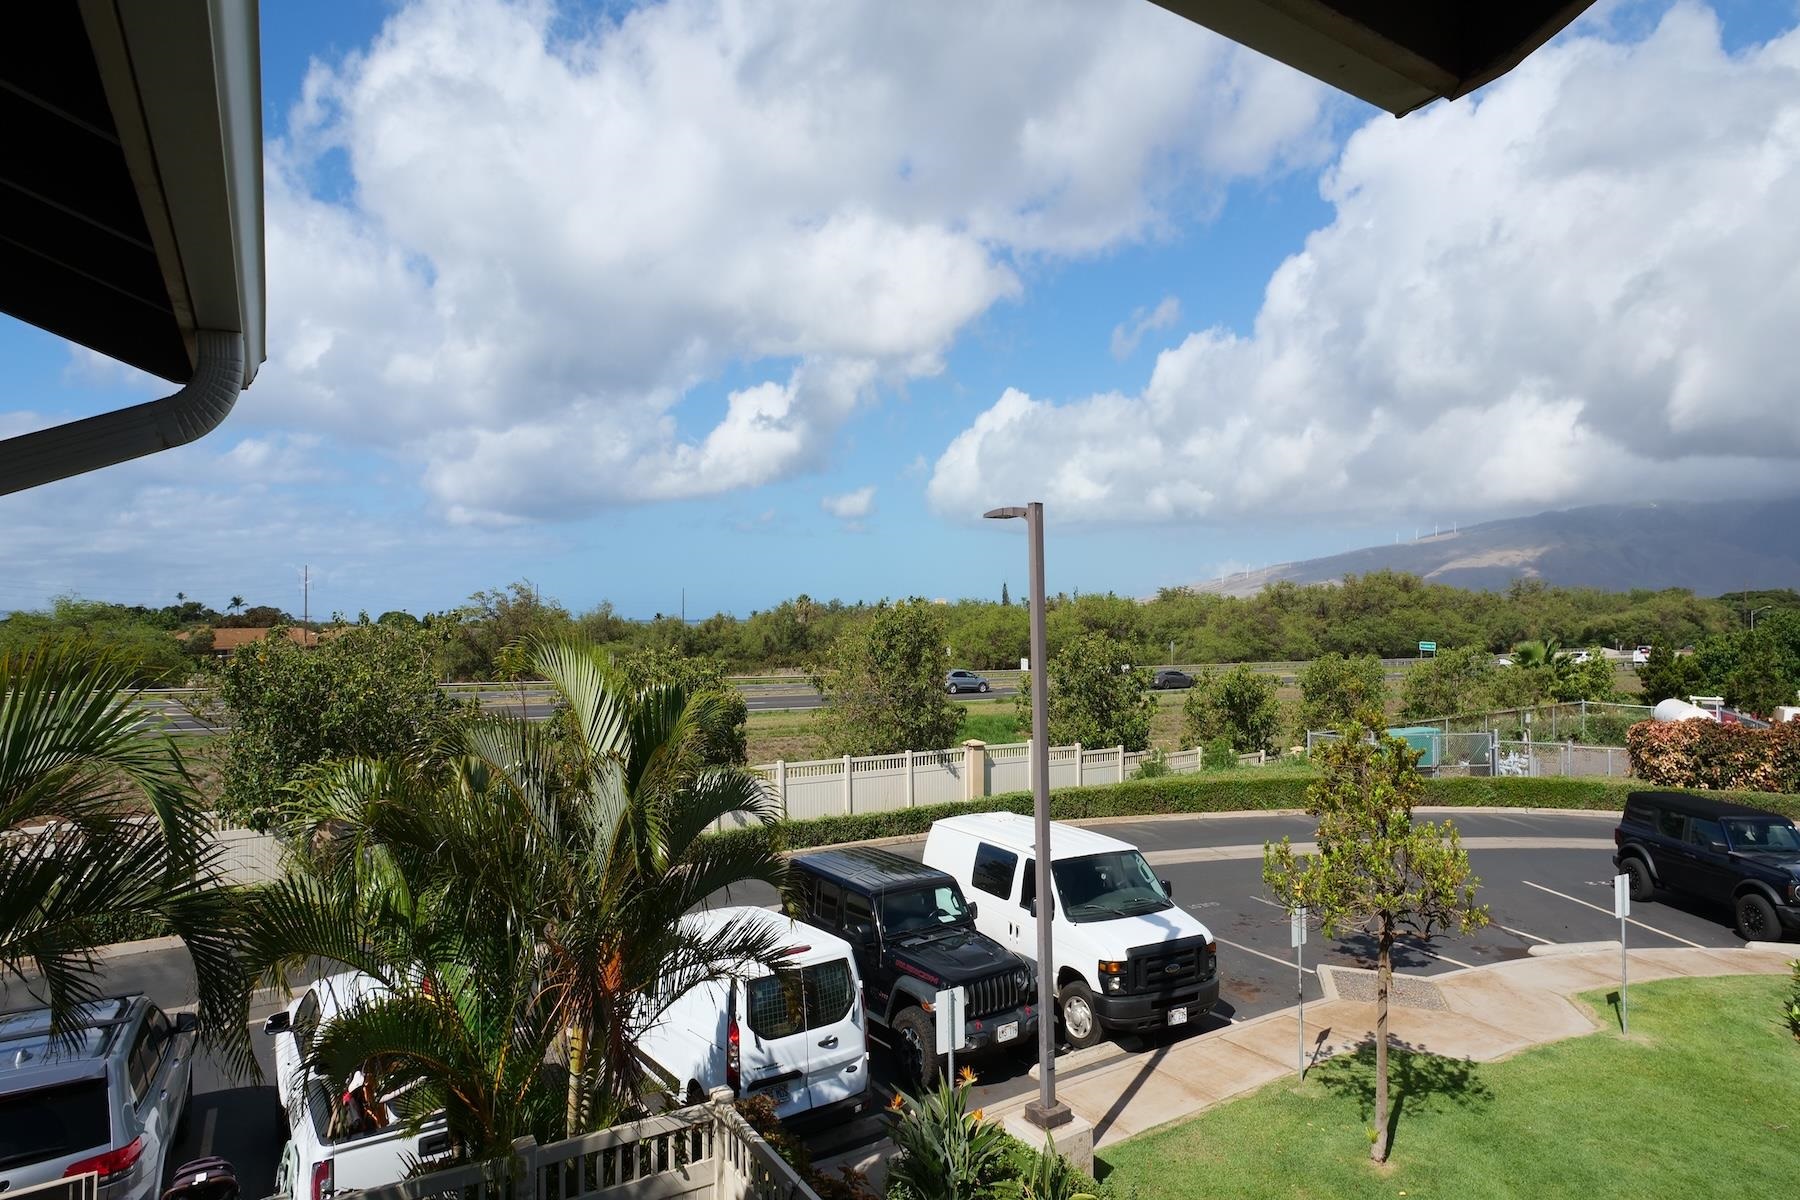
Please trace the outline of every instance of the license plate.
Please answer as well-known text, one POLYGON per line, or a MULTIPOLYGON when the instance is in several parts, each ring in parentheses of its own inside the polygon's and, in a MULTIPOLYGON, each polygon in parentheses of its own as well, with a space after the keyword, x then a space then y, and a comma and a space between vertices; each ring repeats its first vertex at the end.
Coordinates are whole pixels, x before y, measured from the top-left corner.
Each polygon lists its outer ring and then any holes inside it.
POLYGON ((791 1095, 788 1087, 784 1083, 767 1089, 764 1093, 777 1107, 786 1106, 790 1101, 791 1095))
POLYGON ((998 1042, 1005 1042, 1016 1039, 1019 1034, 1019 1023, 1015 1021, 1000 1025, 997 1030, 996 1037, 998 1042))
POLYGON ((1188 1010, 1184 1007, 1169 1010, 1167 1014, 1167 1025, 1172 1026, 1185 1025, 1188 1020, 1188 1010))

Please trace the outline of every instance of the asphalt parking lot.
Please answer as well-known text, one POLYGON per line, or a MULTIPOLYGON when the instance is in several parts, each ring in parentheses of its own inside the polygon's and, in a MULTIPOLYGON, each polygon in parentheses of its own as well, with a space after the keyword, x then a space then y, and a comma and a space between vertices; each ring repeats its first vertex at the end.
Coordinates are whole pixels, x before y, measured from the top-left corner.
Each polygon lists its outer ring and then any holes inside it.
MULTIPOLYGON (((1207 925, 1220 943, 1221 1002, 1213 1016, 1178 1033, 1120 1037, 1061 1059, 1063 1071, 1079 1070, 1127 1054, 1152 1054, 1159 1046, 1294 1004, 1296 976, 1287 915, 1269 897, 1261 879, 1261 845, 1286 835, 1300 841, 1311 837, 1311 823, 1303 817, 1247 814, 1106 823, 1103 832, 1138 846, 1172 886, 1175 899, 1207 925)), ((1611 914, 1611 836, 1617 816, 1581 813, 1453 813, 1481 882, 1479 897, 1491 910, 1493 923, 1477 932, 1403 944, 1395 954, 1398 971, 1428 975, 1525 956, 1532 945, 1617 939, 1619 924, 1611 914)), ((253 1012, 253 1033, 265 1082, 233 1081, 212 1060, 197 1064, 193 1113, 186 1141, 171 1161, 217 1153, 235 1162, 248 1200, 270 1194, 284 1133, 271 1079, 273 1063, 259 1024, 278 1005, 272 996, 253 1012)), ((1666 898, 1635 906, 1627 937, 1633 947, 1738 946, 1729 913, 1666 898)), ((106 964, 106 985, 114 991, 145 991, 167 1009, 193 1003, 192 974, 180 949, 117 957, 106 964)), ((1373 941, 1352 931, 1331 939, 1314 929, 1299 978, 1308 1002, 1322 998, 1316 966, 1373 967, 1373 941)), ((1021 1051, 976 1058, 978 1104, 990 1104, 1035 1090, 1030 1046, 1021 1051)), ((820 1133, 810 1139, 819 1156, 878 1138, 881 1126, 872 1121, 820 1133)), ((884 1094, 895 1075, 887 1052, 877 1043, 871 1069, 884 1094)), ((0 1008, 28 1002, 15 983, 0 995, 0 1008)), ((732 897, 736 903, 772 903, 765 888, 732 897)), ((922 841, 892 847, 917 858, 922 841)))

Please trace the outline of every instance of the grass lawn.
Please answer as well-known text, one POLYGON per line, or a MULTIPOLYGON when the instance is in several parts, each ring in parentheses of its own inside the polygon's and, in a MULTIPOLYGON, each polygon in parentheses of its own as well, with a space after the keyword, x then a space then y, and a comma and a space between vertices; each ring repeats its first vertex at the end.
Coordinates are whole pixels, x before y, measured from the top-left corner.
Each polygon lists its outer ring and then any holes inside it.
MULTIPOLYGON (((1496 1064, 1470 1064, 1423 1055, 1394 1054, 1391 1079, 1399 1109, 1390 1163, 1384 1168, 1369 1163, 1367 1125, 1372 1097, 1372 1055, 1334 1060, 1316 1069, 1301 1088, 1283 1081, 1185 1122, 1103 1150, 1098 1170, 1123 1199, 1196 1200, 1200 1198, 1479 1197, 1773 1197, 1794 1195, 1800 1176, 1800 1045, 1776 1020, 1789 980, 1768 976, 1655 982, 1631 987, 1631 1041, 1606 1032, 1541 1047, 1496 1064)), ((1618 1027, 1603 992, 1582 997, 1618 1027)))
MULTIPOLYGON (((788 711, 759 711, 748 714, 746 728, 749 763, 760 764, 784 759, 790 762, 829 758, 829 752, 819 731, 818 722, 825 709, 805 709, 788 711)), ((1012 698, 964 702, 965 717, 956 742, 976 738, 992 744, 1004 744, 1026 740, 1018 725, 1012 698)))

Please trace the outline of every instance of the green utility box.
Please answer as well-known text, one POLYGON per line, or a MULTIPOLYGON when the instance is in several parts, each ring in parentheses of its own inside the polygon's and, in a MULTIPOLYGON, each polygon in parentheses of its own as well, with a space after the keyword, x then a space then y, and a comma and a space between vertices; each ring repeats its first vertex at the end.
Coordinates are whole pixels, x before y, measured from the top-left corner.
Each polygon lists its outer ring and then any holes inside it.
POLYGON ((1422 769, 1434 769, 1439 766, 1439 756, 1442 740, 1441 731, 1432 725, 1411 727, 1391 727, 1386 731, 1388 735, 1405 741, 1422 755, 1417 765, 1422 769))

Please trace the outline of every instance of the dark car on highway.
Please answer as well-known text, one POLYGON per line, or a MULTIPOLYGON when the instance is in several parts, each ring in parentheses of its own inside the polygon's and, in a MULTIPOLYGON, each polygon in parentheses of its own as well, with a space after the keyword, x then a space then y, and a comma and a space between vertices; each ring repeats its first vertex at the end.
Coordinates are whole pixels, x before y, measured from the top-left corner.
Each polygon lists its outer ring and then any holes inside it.
POLYGON ((952 695, 967 691, 985 693, 990 690, 989 682, 974 672, 963 669, 957 669, 947 672, 945 680, 946 691, 952 695))
POLYGON ((1153 689, 1188 689, 1194 686, 1195 681, 1192 676, 1179 670, 1171 669, 1163 669, 1156 672, 1151 685, 1153 689))
POLYGON ((1630 877, 1633 900, 1650 901, 1659 887, 1732 906, 1739 934, 1747 940, 1777 940, 1787 933, 1800 932, 1800 832, 1787 817, 1738 804, 1679 792, 1635 791, 1628 795, 1623 817, 1615 833, 1615 866, 1630 877))

